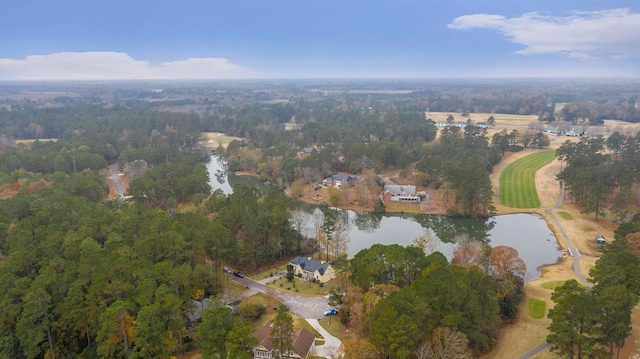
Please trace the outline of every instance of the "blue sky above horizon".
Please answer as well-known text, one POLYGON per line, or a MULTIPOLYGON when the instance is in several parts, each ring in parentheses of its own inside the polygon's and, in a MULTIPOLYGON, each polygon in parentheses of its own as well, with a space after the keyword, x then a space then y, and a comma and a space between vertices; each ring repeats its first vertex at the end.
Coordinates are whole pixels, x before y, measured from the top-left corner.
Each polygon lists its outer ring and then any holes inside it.
POLYGON ((243 1, 161 0, 21 0, 4 2, 0 24, 0 80, 206 79, 225 78, 432 78, 457 77, 640 77, 640 4, 630 0, 542 0, 536 1, 514 0, 247 0, 243 1))

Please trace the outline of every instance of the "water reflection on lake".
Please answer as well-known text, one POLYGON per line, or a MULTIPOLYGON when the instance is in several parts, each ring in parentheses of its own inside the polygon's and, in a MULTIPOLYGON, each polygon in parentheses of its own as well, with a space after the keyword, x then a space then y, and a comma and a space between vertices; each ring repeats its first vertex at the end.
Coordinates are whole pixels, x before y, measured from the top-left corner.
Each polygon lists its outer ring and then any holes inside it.
MULTIPOLYGON (((481 220, 433 215, 405 215, 395 214, 383 215, 371 213, 339 210, 347 219, 346 238, 350 238, 347 248, 348 256, 352 257, 361 250, 367 248, 376 243, 410 245, 414 239, 420 236, 435 237, 436 239, 430 249, 441 252, 451 260, 455 239, 462 237, 496 246, 503 245, 514 247, 527 265, 526 282, 535 279, 540 275, 539 266, 556 263, 561 254, 556 238, 545 222, 540 216, 531 214, 513 214, 497 216, 481 220)), ((240 183, 264 188, 265 186, 258 178, 249 176, 228 176, 223 162, 218 162, 215 155, 207 165, 211 179, 210 184, 213 190, 220 188, 226 194, 232 193, 232 187, 240 183)), ((313 212, 319 211, 318 207, 292 200, 291 208, 304 214, 305 218, 302 233, 313 238, 316 228, 313 212)))
POLYGON ((209 184, 213 191, 220 189, 223 193, 227 194, 231 194, 233 191, 231 186, 228 180, 228 175, 226 167, 224 161, 220 157, 216 156, 211 156, 210 162, 206 163, 206 167, 210 177, 209 184))

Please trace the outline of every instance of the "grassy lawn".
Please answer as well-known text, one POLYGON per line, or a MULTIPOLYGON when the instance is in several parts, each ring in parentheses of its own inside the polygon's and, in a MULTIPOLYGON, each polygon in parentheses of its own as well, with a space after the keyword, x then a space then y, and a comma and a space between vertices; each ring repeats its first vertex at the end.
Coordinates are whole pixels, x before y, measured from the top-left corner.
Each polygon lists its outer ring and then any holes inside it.
POLYGON ((558 214, 562 219, 568 220, 572 220, 572 216, 568 213, 564 211, 559 211, 558 214))
POLYGON ((506 168, 500 176, 500 204, 514 208, 536 208, 540 206, 540 201, 536 192, 535 179, 535 172, 540 168, 552 161, 555 157, 555 151, 544 151, 529 155, 525 157, 515 161, 506 168))
POLYGON ((248 290, 245 286, 240 284, 240 283, 224 278, 225 283, 230 292, 229 295, 232 297, 234 297, 248 291, 248 290))
POLYGON ((540 319, 544 317, 546 310, 546 302, 541 300, 535 299, 530 299, 528 303, 528 312, 530 317, 536 319, 540 319))
POLYGON ((332 289, 338 286, 337 281, 332 281, 325 283, 321 287, 319 283, 314 283, 310 281, 298 278, 294 278, 294 283, 288 282, 285 277, 280 277, 282 278, 268 282, 267 286, 276 290, 279 290, 305 296, 324 296, 330 293, 332 289))
POLYGON ((257 281, 268 278, 272 277, 278 273, 285 271, 286 271, 287 267, 287 263, 285 263, 273 268, 271 268, 267 270, 254 274, 248 275, 249 278, 257 281))
POLYGON ((336 316, 329 318, 325 318, 319 319, 319 324, 333 336, 343 341, 348 338, 348 332, 345 326, 341 323, 339 318, 336 316))
POLYGON ((541 285, 544 289, 554 290, 558 287, 563 285, 566 282, 564 281, 551 281, 543 283, 541 285))

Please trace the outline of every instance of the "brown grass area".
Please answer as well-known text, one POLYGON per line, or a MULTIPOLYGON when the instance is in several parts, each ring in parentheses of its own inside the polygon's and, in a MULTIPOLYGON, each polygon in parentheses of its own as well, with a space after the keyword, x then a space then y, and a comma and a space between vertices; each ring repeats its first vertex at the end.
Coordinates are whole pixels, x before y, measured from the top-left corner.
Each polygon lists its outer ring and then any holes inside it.
POLYGON ((529 129, 529 125, 537 122, 538 115, 520 115, 489 113, 472 113, 465 117, 463 117, 458 113, 434 112, 425 113, 427 119, 430 119, 436 122, 445 121, 449 114, 454 115, 454 122, 465 122, 470 118, 474 123, 481 122, 486 122, 489 117, 493 116, 495 120, 495 124, 494 127, 488 129, 488 136, 490 137, 506 128, 509 131, 516 129, 521 133, 529 129))
MULTIPOLYGON (((483 356, 482 359, 501 358, 517 358, 523 354, 546 342, 546 337, 548 334, 547 328, 551 321, 545 317, 541 319, 534 319, 528 316, 528 312, 527 307, 529 299, 536 299, 545 301, 547 304, 547 312, 554 305, 551 299, 552 291, 541 286, 545 282, 560 280, 566 280, 575 278, 573 271, 573 261, 569 258, 556 265, 545 267, 542 270, 542 275, 534 281, 525 283, 525 296, 519 307, 519 317, 515 323, 506 326, 501 330, 496 348, 491 352, 483 356)), ((557 358, 547 350, 535 356, 535 358, 557 358)))

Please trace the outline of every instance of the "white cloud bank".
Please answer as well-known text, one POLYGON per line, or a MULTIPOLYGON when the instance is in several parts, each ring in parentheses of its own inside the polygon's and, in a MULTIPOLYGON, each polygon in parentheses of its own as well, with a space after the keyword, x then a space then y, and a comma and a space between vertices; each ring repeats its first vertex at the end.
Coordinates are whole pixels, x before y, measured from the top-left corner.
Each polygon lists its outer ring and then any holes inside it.
POLYGON ((527 13, 519 17, 509 18, 500 15, 482 14, 474 14, 457 17, 447 26, 451 29, 466 30, 481 28, 495 29, 508 38, 511 42, 524 45, 524 49, 515 52, 524 55, 547 54, 561 54, 574 58, 585 60, 589 59, 594 60, 604 57, 615 59, 621 59, 640 56, 640 14, 622 8, 609 10, 590 12, 575 12, 571 15, 563 17, 544 15, 536 12, 532 13, 527 13))
POLYGON ((232 63, 226 58, 191 58, 181 61, 164 62, 154 66, 147 61, 137 60, 125 53, 115 52, 62 52, 45 55, 32 55, 22 59, 12 59, 0 58, 0 79, 11 80, 134 80, 209 79, 254 77, 256 73, 232 63))

